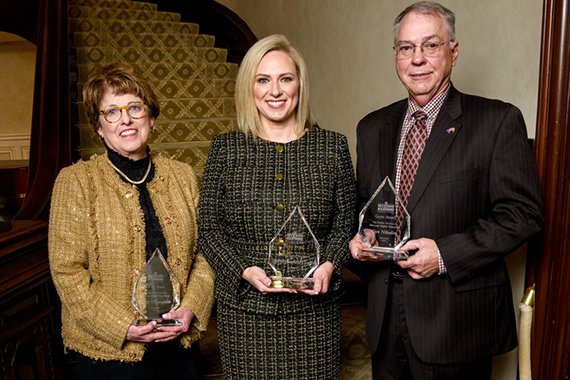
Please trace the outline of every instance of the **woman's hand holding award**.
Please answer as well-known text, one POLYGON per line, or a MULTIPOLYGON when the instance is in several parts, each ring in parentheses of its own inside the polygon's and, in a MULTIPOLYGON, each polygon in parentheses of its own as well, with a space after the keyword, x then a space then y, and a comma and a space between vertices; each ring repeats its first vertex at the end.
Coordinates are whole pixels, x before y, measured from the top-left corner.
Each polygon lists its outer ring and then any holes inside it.
POLYGON ((270 286, 274 288, 307 289, 313 289, 314 281, 311 276, 319 264, 320 245, 310 228, 300 208, 296 206, 283 225, 269 244, 269 250, 268 263, 276 275, 270 277, 272 281, 270 286))
POLYGON ((158 322, 156 326, 181 326, 182 322, 177 319, 163 319, 162 315, 177 309, 180 303, 180 284, 169 265, 162 255, 159 249, 156 249, 143 270, 134 283, 133 297, 132 301, 134 306, 141 316, 137 323, 147 323, 154 320, 158 322))

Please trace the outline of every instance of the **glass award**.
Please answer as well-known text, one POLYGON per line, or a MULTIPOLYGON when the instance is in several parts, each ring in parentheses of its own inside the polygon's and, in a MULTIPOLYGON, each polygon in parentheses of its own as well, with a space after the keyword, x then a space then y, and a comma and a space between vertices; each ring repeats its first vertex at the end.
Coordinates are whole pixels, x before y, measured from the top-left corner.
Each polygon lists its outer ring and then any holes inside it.
POLYGON ((134 283, 133 297, 132 300, 134 306, 141 316, 137 323, 141 324, 145 324, 153 320, 158 322, 157 326, 179 326, 183 324, 177 319, 163 319, 162 315, 177 309, 180 303, 180 284, 158 248, 153 253, 147 264, 134 283))
POLYGON ((319 264, 320 245, 310 228, 300 208, 296 206, 269 244, 269 250, 268 263, 274 272, 274 276, 270 277, 272 281, 270 286, 274 288, 307 289, 313 289, 314 281, 311 276, 319 264))
POLYGON ((386 177, 379 186, 370 199, 365 205, 359 215, 359 225, 358 232, 366 246, 360 250, 360 255, 373 258, 380 260, 406 260, 409 254, 399 248, 406 243, 410 236, 410 226, 411 228, 410 216, 397 193, 390 179, 386 177), (366 237, 364 229, 372 230, 376 239, 376 244, 371 244, 366 237))

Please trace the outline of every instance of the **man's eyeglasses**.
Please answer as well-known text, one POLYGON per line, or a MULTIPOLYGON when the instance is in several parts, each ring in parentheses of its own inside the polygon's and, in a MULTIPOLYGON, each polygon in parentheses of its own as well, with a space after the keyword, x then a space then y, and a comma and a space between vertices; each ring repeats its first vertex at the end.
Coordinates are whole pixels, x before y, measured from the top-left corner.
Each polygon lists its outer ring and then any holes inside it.
POLYGON ((433 41, 429 41, 425 42, 420 45, 415 45, 407 43, 403 43, 398 45, 394 47, 395 54, 398 59, 407 59, 413 56, 417 47, 421 47, 420 48, 424 56, 432 58, 438 56, 441 50, 441 46, 454 41, 450 40, 445 42, 433 41))
POLYGON ((128 115, 133 119, 139 119, 144 117, 146 113, 146 107, 144 103, 140 102, 133 102, 125 106, 119 107, 115 106, 99 111, 99 114, 104 116, 105 120, 110 123, 115 123, 119 121, 122 117, 122 110, 125 109, 128 115))

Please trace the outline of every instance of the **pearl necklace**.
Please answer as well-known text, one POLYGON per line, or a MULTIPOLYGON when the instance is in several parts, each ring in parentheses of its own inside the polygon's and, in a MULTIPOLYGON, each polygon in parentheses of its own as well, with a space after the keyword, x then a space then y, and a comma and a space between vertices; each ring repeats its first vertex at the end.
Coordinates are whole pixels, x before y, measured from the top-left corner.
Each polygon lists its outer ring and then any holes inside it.
POLYGON ((142 184, 146 179, 148 176, 150 172, 151 166, 151 161, 149 157, 149 162, 148 167, 145 174, 142 179, 138 181, 134 181, 132 180, 118 168, 109 160, 110 165, 124 178, 130 183, 136 185, 142 184))

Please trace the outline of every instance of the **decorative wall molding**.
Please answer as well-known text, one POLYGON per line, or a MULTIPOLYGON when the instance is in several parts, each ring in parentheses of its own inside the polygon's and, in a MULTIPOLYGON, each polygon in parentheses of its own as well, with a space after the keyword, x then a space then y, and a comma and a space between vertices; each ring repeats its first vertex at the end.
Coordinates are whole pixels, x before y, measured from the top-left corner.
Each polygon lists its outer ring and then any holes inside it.
POLYGON ((14 160, 29 159, 30 147, 30 134, 4 134, 0 136, 0 159, 5 160, 3 159, 14 160))

